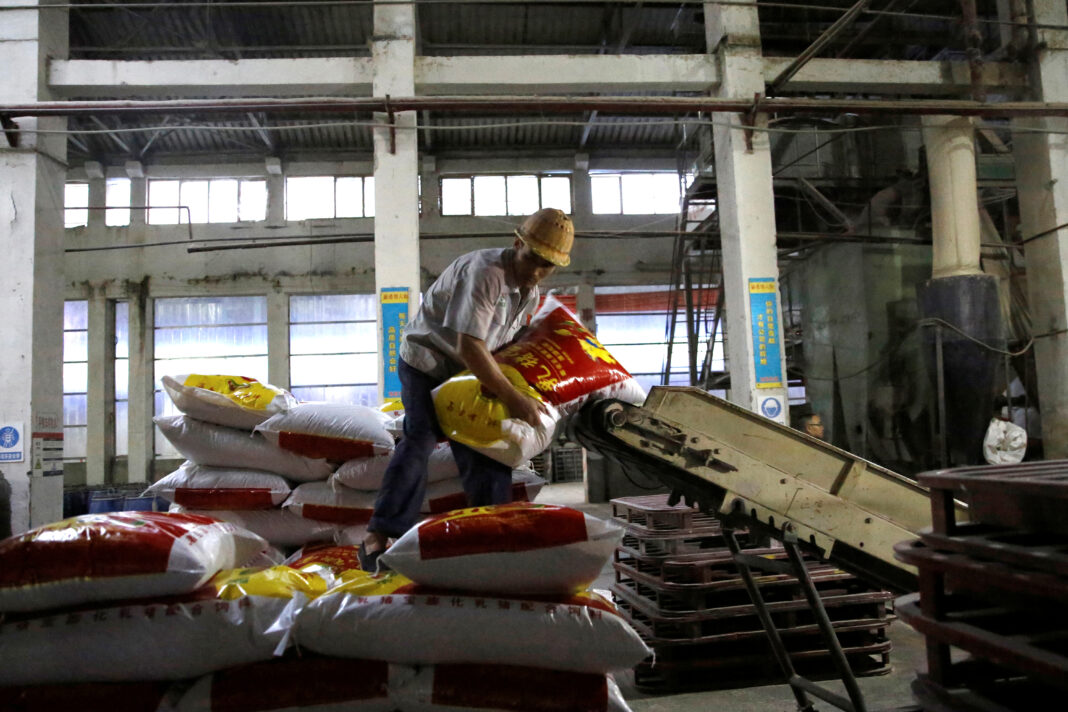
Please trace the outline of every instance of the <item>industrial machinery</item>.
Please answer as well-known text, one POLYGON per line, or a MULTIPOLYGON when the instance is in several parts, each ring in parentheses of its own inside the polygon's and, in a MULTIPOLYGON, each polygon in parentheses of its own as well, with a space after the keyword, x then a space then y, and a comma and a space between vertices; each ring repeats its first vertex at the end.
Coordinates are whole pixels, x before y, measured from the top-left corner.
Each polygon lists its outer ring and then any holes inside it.
MULTIPOLYGON (((865 711, 862 695, 802 561, 802 549, 881 586, 900 592, 917 590, 916 569, 894 558, 893 546, 899 542, 916 539, 918 531, 931 526, 931 505, 928 491, 911 480, 805 434, 782 425, 693 387, 654 387, 641 407, 613 400, 591 402, 569 421, 570 438, 618 463, 625 472, 656 478, 672 490, 672 502, 682 499, 719 518, 729 535, 725 538, 801 710, 812 710, 807 693, 845 710, 865 711), (848 693, 848 699, 797 675, 749 570, 754 569, 794 574, 801 582, 848 693), (730 531, 742 528, 781 540, 788 554, 787 561, 747 555, 730 531)), ((959 521, 968 519, 963 507, 955 504, 959 521)))

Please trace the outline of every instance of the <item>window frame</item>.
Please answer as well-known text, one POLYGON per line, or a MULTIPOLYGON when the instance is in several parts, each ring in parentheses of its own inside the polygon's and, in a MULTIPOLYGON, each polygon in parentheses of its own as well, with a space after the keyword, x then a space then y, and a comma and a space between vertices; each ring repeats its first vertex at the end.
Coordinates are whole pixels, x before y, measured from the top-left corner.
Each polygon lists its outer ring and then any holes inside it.
POLYGON ((146 179, 146 194, 145 220, 147 225, 157 227, 192 224, 203 225, 226 225, 253 224, 266 222, 269 210, 269 200, 265 198, 263 217, 258 219, 241 219, 241 195, 247 184, 262 183, 265 196, 268 190, 266 176, 220 176, 198 177, 171 177, 159 176, 146 179), (233 212, 237 221, 212 221, 211 196, 212 184, 220 181, 237 181, 237 189, 233 212), (191 208, 182 204, 182 189, 184 184, 207 182, 206 201, 203 207, 207 217, 206 221, 192 220, 193 212, 191 208), (173 182, 178 184, 178 198, 175 204, 182 207, 158 206, 153 205, 153 183, 173 182), (177 222, 153 221, 154 211, 161 215, 168 215, 177 212, 177 222))
POLYGON ((283 199, 283 209, 284 219, 288 222, 297 222, 309 220, 362 219, 373 219, 375 215, 374 196, 375 196, 374 175, 346 173, 335 175, 288 175, 284 176, 283 199), (333 187, 331 194, 332 216, 325 216, 294 218, 290 218, 289 199, 289 180, 294 179, 306 179, 309 178, 332 179, 333 187), (361 216, 338 216, 337 197, 338 179, 360 179, 361 207, 361 216), (370 179, 372 186, 369 199, 367 182, 370 179))
POLYGON ((438 202, 438 210, 442 217, 521 217, 531 214, 526 211, 511 213, 508 192, 508 177, 533 177, 537 179, 537 209, 559 206, 545 206, 543 180, 549 178, 566 178, 568 182, 569 202, 567 213, 571 213, 574 208, 574 173, 567 171, 525 171, 496 173, 469 173, 443 174, 438 176, 439 197, 438 202), (475 178, 504 178, 503 213, 477 213, 476 208, 475 178), (469 213, 451 212, 445 213, 444 197, 444 180, 460 180, 468 180, 469 213))

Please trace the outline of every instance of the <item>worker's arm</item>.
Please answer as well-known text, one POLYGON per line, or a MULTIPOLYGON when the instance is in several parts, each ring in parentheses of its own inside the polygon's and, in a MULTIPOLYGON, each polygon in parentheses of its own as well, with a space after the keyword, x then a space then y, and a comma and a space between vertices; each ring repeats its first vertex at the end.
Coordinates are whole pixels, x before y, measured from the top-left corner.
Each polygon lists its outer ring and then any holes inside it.
POLYGON ((483 340, 460 332, 458 336, 458 351, 466 366, 476 377, 485 388, 504 403, 512 417, 525 421, 533 426, 537 426, 540 419, 540 413, 546 411, 544 404, 516 389, 502 372, 483 340))

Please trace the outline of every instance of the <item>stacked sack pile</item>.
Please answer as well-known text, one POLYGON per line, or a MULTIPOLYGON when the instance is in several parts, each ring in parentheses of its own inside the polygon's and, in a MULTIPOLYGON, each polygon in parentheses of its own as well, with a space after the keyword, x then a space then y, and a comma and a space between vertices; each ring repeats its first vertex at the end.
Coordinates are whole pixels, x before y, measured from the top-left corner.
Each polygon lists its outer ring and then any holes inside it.
POLYGON ((148 512, 119 512, 79 516, 0 541, 0 701, 4 710, 106 709, 110 712, 151 712, 170 709, 175 697, 170 683, 274 657, 289 645, 294 617, 305 602, 327 590, 326 580, 286 567, 234 568, 247 563, 260 563, 267 544, 261 537, 228 523, 194 515, 148 512))
POLYGON ((295 710, 322 712, 503 712, 507 710, 624 712, 628 709, 609 673, 641 662, 650 651, 608 600, 587 589, 604 566, 622 535, 621 527, 568 508, 522 503, 456 511, 430 518, 401 538, 382 559, 399 570, 377 576, 358 570, 355 546, 310 547, 285 565, 232 569, 233 564, 257 559, 268 545, 260 537, 227 523, 184 513, 123 512, 77 517, 0 542, 0 694, 4 709, 32 712, 72 709, 88 712, 256 712, 295 710))
MULTIPOLYGON (((190 511, 221 519, 256 532, 280 549, 290 549, 313 541, 332 540, 349 527, 362 527, 369 517, 374 497, 354 497, 331 486, 329 479, 341 463, 388 457, 396 444, 387 427, 392 417, 375 409, 357 405, 318 402, 298 403, 290 393, 251 378, 193 375, 163 376, 163 386, 182 415, 157 417, 155 421, 161 432, 187 460, 179 469, 153 484, 146 492, 172 501, 172 511, 190 511)), ((349 535, 362 537, 360 529, 349 535)))

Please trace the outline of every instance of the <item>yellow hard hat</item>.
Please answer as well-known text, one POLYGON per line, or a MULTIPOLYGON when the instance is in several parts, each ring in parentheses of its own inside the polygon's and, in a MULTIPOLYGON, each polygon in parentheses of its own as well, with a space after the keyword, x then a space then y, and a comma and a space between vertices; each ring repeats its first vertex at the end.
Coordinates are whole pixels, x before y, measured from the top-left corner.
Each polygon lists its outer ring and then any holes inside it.
POLYGON ((572 221, 563 211, 553 208, 544 208, 532 214, 516 229, 515 234, 539 256, 557 266, 566 267, 570 262, 570 253, 574 239, 574 229, 572 221))

